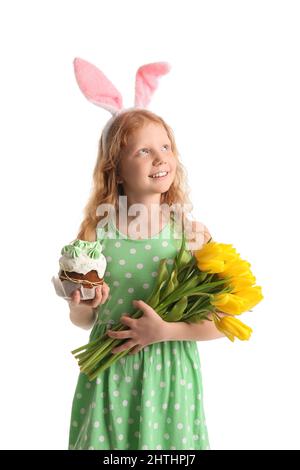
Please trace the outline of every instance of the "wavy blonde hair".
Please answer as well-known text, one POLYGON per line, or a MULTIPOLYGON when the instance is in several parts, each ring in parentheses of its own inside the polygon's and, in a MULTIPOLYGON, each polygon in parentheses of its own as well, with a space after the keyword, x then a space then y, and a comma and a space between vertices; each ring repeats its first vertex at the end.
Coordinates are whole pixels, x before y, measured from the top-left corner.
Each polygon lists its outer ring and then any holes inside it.
MULTIPOLYGON (((177 160, 177 167, 174 180, 168 191, 161 195, 161 204, 166 204, 169 206, 176 204, 181 206, 188 205, 190 213, 193 207, 188 195, 190 191, 187 181, 187 173, 180 159, 178 150, 176 146, 174 135, 172 130, 161 117, 148 110, 142 109, 135 109, 120 113, 113 121, 109 128, 104 143, 104 134, 102 133, 99 143, 97 159, 93 174, 93 184, 90 196, 84 210, 84 217, 79 229, 78 239, 89 241, 95 241, 97 237, 96 232, 97 226, 103 216, 97 215, 97 207, 101 204, 109 204, 113 206, 117 215, 119 210, 119 196, 124 194, 122 185, 117 183, 118 167, 122 152, 127 145, 129 137, 137 130, 149 123, 156 123, 162 125, 166 131, 171 143, 172 149, 174 156, 177 160)), ((183 213, 184 221, 187 215, 183 213)))

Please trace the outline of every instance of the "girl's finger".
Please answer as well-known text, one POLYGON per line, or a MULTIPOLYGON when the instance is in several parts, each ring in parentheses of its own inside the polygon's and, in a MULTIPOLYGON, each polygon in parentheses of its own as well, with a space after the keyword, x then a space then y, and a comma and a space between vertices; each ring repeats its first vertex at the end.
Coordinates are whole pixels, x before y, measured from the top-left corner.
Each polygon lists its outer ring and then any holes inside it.
POLYGON ((130 317, 126 315, 122 315, 122 317, 120 319, 121 323, 122 323, 130 327, 131 328, 133 328, 136 324, 136 322, 137 320, 130 317))
POLYGON ((110 290, 108 285, 105 283, 103 283, 102 288, 102 297, 101 304, 103 304, 107 301, 109 294, 110 290))
POLYGON ((93 308, 97 308, 100 303, 102 298, 101 290, 101 286, 100 286, 95 289, 95 295, 93 299, 91 300, 83 300, 81 301, 82 305, 89 306, 93 308))
POLYGON ((134 347, 129 353, 130 355, 135 354, 144 348, 142 347, 144 346, 138 345, 134 347))
POLYGON ((117 339, 121 339, 132 338, 132 330, 117 331, 109 330, 108 329, 107 334, 111 337, 117 339))
POLYGON ((94 308, 98 307, 101 302, 102 298, 102 286, 98 286, 95 290, 95 296, 93 300, 92 300, 90 305, 94 308))
POLYGON ((134 340, 129 340, 131 341, 126 341, 126 343, 122 344, 123 345, 117 347, 111 350, 112 354, 114 354, 130 349, 137 344, 136 343, 134 340))
POLYGON ((80 301, 80 293, 78 289, 76 289, 76 290, 72 292, 71 297, 71 304, 74 305, 78 305, 80 301))

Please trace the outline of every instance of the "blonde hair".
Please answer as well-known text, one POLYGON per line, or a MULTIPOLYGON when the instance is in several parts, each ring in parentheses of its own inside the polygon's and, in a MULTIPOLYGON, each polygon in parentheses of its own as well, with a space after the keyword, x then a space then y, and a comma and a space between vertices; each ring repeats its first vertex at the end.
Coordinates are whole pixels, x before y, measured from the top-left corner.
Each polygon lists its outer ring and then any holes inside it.
MULTIPOLYGON (((177 160, 177 167, 174 180, 168 191, 161 195, 161 204, 166 204, 169 206, 176 204, 181 206, 188 205, 191 211, 193 207, 188 196, 190 190, 187 183, 187 178, 186 171, 183 165, 180 161, 179 155, 172 129, 166 123, 161 117, 148 110, 142 109, 136 109, 120 113, 115 119, 109 128, 104 143, 104 133, 100 138, 97 159, 93 174, 93 184, 88 202, 84 208, 84 218, 80 226, 77 238, 82 240, 91 241, 96 241, 96 228, 103 215, 97 215, 97 207, 101 204, 109 204, 113 206, 117 214, 119 210, 119 196, 124 194, 122 185, 117 183, 118 166, 121 158, 121 153, 126 147, 128 142, 128 138, 137 130, 141 128, 148 123, 156 123, 162 125, 166 131, 169 138, 174 156, 177 160)), ((185 213, 182 217, 186 218, 185 213)))

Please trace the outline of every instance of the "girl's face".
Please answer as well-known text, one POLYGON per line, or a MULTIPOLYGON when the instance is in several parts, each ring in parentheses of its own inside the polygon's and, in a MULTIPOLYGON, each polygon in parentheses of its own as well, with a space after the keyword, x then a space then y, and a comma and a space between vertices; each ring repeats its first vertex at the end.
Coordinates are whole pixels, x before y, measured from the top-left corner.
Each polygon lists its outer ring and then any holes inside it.
POLYGON ((172 150, 170 140, 164 127, 159 124, 153 123, 149 123, 129 137, 128 144, 122 153, 119 165, 119 178, 123 183, 124 191, 126 195, 133 194, 143 196, 148 195, 161 194, 167 191, 171 185, 175 177, 177 162, 172 150), (153 177, 153 175, 163 171, 164 176, 153 177))

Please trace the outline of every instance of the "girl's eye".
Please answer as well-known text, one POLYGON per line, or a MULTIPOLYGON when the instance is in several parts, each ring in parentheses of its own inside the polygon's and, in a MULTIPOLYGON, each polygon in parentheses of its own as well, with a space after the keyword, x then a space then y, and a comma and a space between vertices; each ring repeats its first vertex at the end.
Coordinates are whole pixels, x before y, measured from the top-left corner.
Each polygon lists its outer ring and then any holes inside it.
MULTIPOLYGON (((147 148, 143 148, 141 149, 140 149, 138 153, 140 153, 146 151, 148 153, 149 153, 149 149, 147 148)), ((163 145, 163 148, 166 148, 166 150, 169 150, 169 146, 170 145, 167 144, 163 145)))

